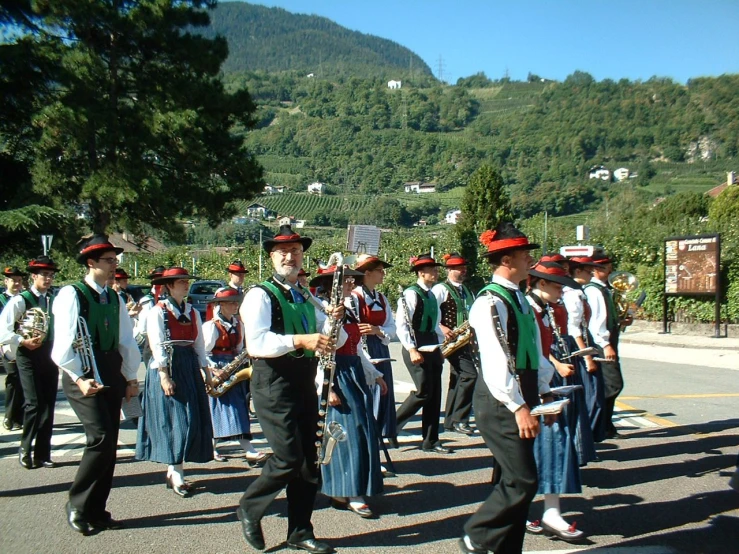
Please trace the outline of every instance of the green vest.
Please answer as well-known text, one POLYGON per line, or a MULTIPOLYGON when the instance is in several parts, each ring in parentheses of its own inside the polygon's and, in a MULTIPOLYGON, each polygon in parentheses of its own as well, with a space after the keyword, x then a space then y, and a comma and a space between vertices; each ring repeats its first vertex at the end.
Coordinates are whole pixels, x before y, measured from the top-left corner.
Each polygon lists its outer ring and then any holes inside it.
MULTIPOLYGON (((424 290, 417 284, 413 284, 408 288, 417 294, 422 305, 423 310, 418 331, 424 333, 433 333, 438 325, 438 304, 434 295, 424 290)), ((416 307, 416 313, 418 310, 418 303, 416 307)), ((411 327, 413 322, 408 322, 411 327)), ((413 318, 416 319, 415 312, 413 318)))
POLYGON ((6 306, 10 298, 10 296, 5 292, 1 293, 0 294, 0 311, 6 306))
POLYGON ((109 303, 105 304, 100 303, 94 299, 87 284, 82 281, 72 284, 86 298, 88 306, 87 323, 93 345, 105 352, 114 350, 118 348, 119 340, 119 324, 120 326, 119 314, 120 308, 118 294, 113 291, 113 294, 108 294, 109 303))
POLYGON ((474 297, 466 286, 462 285, 462 287, 465 292, 465 299, 461 298, 456 288, 448 282, 444 282, 443 284, 447 289, 456 306, 456 326, 458 327, 464 323, 469 317, 469 311, 472 305, 472 300, 474 297))
POLYGON ((516 368, 518 371, 531 370, 538 370, 539 356, 536 341, 537 324, 532 307, 525 315, 519 308, 510 291, 504 287, 496 283, 490 283, 480 291, 480 294, 491 291, 503 298, 515 315, 518 331, 516 359, 516 368))
MULTIPOLYGON (((48 329, 45 337, 42 342, 47 342, 53 337, 54 327, 54 319, 52 310, 53 302, 53 295, 47 291, 48 302, 45 312, 49 318, 48 329)), ((26 301, 26 305, 35 308, 39 308, 38 299, 31 291, 27 290, 21 292, 20 295, 26 301)))
MULTIPOLYGON (((271 282, 267 280, 260 284, 270 291, 278 301, 283 315, 284 325, 284 331, 286 335, 307 334, 311 334, 316 333, 316 321, 315 308, 309 302, 295 303, 288 302, 284 297, 282 292, 271 282), (305 328, 304 317, 308 325, 307 329, 305 328)), ((304 357, 314 357, 316 352, 304 349, 304 357)), ((290 355, 295 356, 294 350, 290 355)))
POLYGON ((583 286, 583 290, 589 287, 595 287, 602 295, 604 299, 606 307, 606 314, 607 318, 606 321, 607 329, 612 332, 619 327, 618 312, 610 290, 606 287, 597 283, 591 281, 583 286))

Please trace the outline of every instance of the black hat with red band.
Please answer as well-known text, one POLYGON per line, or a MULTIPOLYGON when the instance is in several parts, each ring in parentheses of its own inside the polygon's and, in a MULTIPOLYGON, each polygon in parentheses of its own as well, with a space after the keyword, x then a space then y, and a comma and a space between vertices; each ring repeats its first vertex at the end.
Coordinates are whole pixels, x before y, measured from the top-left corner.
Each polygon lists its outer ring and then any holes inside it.
POLYGON ((544 255, 540 258, 539 262, 553 262, 561 264, 570 262, 565 256, 558 253, 553 253, 555 254, 550 254, 544 255))
POLYGON ((279 230, 279 231, 273 238, 265 240, 263 243, 263 247, 266 252, 270 253, 276 245, 298 242, 302 244, 304 252, 305 250, 306 252, 312 243, 312 239, 308 237, 304 237, 293 231, 290 225, 282 225, 279 230))
MULTIPOLYGON (((319 266, 316 276, 310 281, 309 285, 312 287, 316 287, 325 282, 333 279, 336 269, 336 265, 323 268, 319 266)), ((345 267, 344 270, 344 278, 351 277, 355 279, 355 283, 357 283, 364 277, 364 273, 345 267)))
POLYGON ((512 252, 516 250, 531 250, 538 249, 540 245, 529 242, 527 237, 510 223, 502 223, 497 226, 495 230, 488 230, 482 233, 480 237, 480 242, 487 247, 487 251, 481 255, 484 257, 490 257, 499 254, 503 254, 512 252))
POLYGON ((602 250, 598 250, 593 254, 592 258, 594 263, 600 265, 604 266, 607 264, 615 262, 606 252, 602 250))
POLYGON ((528 271, 529 278, 535 278, 561 284, 577 290, 583 287, 568 275, 567 270, 561 265, 555 262, 539 261, 535 266, 528 271))
POLYGON ((428 254, 423 254, 419 256, 410 258, 410 271, 415 272, 428 267, 440 267, 444 264, 438 263, 434 259, 429 252, 428 254))
POLYGON ((605 267, 602 263, 596 263, 592 257, 581 256, 570 257, 569 262, 571 267, 580 266, 592 267, 601 269, 605 267))
POLYGON ((158 266, 152 270, 149 274, 147 278, 150 280, 153 280, 157 278, 162 276, 166 269, 164 266, 158 266))
POLYGON ((371 271, 377 269, 378 267, 387 268, 393 267, 391 264, 374 255, 368 254, 361 254, 356 261, 354 269, 361 272, 371 271))
POLYGON ((468 261, 457 252, 451 252, 453 253, 443 255, 443 258, 445 262, 444 267, 452 269, 459 267, 463 267, 468 265, 468 261))
POLYGON ((311 275, 311 273, 305 271, 305 269, 301 267, 300 271, 299 269, 298 277, 307 277, 311 275))
POLYGON ((189 274, 187 269, 180 267, 173 267, 164 271, 162 275, 151 280, 152 285, 160 285, 170 283, 180 279, 193 280, 197 279, 198 277, 189 274))
POLYGON ((27 273, 22 272, 17 266, 9 266, 4 268, 3 273, 4 276, 9 278, 14 277, 26 277, 27 273))
POLYGON ((236 260, 231 262, 227 268, 228 273, 244 274, 248 273, 248 271, 241 260, 236 260))
POLYGON ((46 256, 39 256, 28 262, 27 271, 31 274, 38 274, 42 271, 58 272, 58 267, 55 263, 50 257, 46 256))
POLYGON ((115 280, 120 280, 129 279, 129 276, 125 270, 125 269, 121 268, 117 268, 115 271, 115 280))
POLYGON ((107 235, 97 234, 90 237, 85 237, 76 244, 80 249, 79 253, 76 258, 77 262, 83 265, 85 265, 88 258, 98 258, 106 252, 112 251, 117 255, 123 252, 123 248, 117 247, 110 243, 107 235))
POLYGON ((236 289, 232 287, 222 287, 215 292, 214 297, 205 301, 207 303, 234 302, 238 302, 240 303, 243 299, 243 294, 236 289))

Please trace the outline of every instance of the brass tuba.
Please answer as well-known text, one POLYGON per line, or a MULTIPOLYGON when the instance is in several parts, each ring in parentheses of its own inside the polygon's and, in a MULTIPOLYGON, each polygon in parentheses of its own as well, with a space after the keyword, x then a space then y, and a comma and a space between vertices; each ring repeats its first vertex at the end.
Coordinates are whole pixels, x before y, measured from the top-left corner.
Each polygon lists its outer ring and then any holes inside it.
POLYGON ((240 382, 251 379, 252 369, 250 359, 247 351, 245 348, 241 353, 225 366, 221 370, 227 373, 225 378, 219 378, 213 377, 211 388, 207 391, 209 395, 216 398, 223 395, 235 385, 240 382))
POLYGON ((440 348, 441 353, 444 358, 448 358, 450 355, 469 344, 472 338, 472 329, 470 326, 469 321, 465 321, 460 325, 452 330, 450 336, 446 338, 440 348))
POLYGON ((627 298, 627 294, 637 289, 639 284, 637 277, 631 273, 622 271, 609 274, 608 281, 614 291, 613 298, 618 314, 619 322, 632 315, 631 305, 627 298))
POLYGON ((42 309, 38 307, 33 307, 26 311, 23 318, 19 324, 18 332, 24 339, 31 340, 39 338, 44 339, 48 333, 49 321, 48 314, 42 309))

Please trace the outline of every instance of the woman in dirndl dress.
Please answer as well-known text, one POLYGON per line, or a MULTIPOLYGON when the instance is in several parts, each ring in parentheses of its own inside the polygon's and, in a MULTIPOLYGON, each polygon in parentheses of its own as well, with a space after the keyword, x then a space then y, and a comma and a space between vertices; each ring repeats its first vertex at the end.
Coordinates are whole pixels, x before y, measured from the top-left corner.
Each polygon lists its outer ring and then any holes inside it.
POLYGON ((145 388, 142 400, 142 415, 139 419, 136 459, 167 464, 166 484, 179 496, 184 497, 191 495, 192 487, 184 478, 184 462, 206 463, 212 460, 212 430, 209 406, 201 368, 206 376, 206 382, 210 384, 211 379, 205 350, 200 316, 191 304, 183 302, 189 288, 189 280, 194 279, 184 268, 174 267, 165 271, 161 277, 152 281, 153 285, 162 284, 169 295, 149 311, 147 318, 147 334, 152 354, 145 380, 145 388), (177 341, 168 345, 166 341, 177 341))
MULTIPOLYGON (((347 441, 336 443, 330 463, 321 466, 322 476, 322 492, 331 498, 333 506, 338 509, 348 509, 363 518, 374 518, 375 514, 367 504, 366 498, 380 494, 383 489, 376 421, 373 415, 373 400, 369 386, 377 384, 381 394, 387 394, 387 387, 380 372, 375 368, 361 348, 361 334, 359 328, 359 319, 353 311, 351 299, 345 298, 346 316, 344 327, 348 337, 343 346, 337 350, 335 356, 336 368, 328 399, 326 422, 338 422, 347 434, 347 441)), ((331 290, 332 269, 311 280, 311 285, 324 290, 331 290)), ((345 268, 344 298, 350 295, 355 280, 351 277, 361 278, 362 273, 345 268)))
POLYGON ((397 448, 397 428, 393 373, 390 359, 389 344, 395 336, 396 328, 392 309, 387 298, 375 288, 384 282, 385 270, 393 266, 373 255, 363 254, 358 259, 354 269, 364 273, 361 286, 356 287, 352 293, 358 304, 359 326, 369 358, 373 360, 385 360, 373 364, 375 368, 381 373, 388 390, 387 394, 381 395, 374 391, 373 414, 378 424, 380 436, 387 439, 392 446, 397 448))
MULTIPOLYGON (((540 526, 535 522, 527 522, 527 529, 531 532, 544 532, 569 542, 581 541, 584 537, 583 532, 576 529, 576 523, 570 524, 563 519, 560 509, 560 494, 581 494, 581 486, 579 464, 575 442, 575 434, 572 415, 566 408, 559 415, 551 426, 541 426, 541 430, 534 443, 534 450, 539 481, 538 493, 544 495, 544 510, 540 526)), ((576 373, 573 364, 562 363, 552 355, 552 345, 554 341, 553 322, 550 318, 551 311, 547 309, 548 304, 556 304, 562 293, 563 286, 578 287, 577 283, 567 276, 567 271, 563 266, 554 262, 539 262, 529 273, 529 291, 526 298, 533 309, 539 327, 543 354, 552 362, 556 369, 551 383, 552 387, 560 385, 576 373)))
MULTIPOLYGON (((245 345, 243 324, 237 314, 243 295, 235 288, 228 286, 217 290, 212 298, 207 302, 215 305, 212 319, 203 323, 203 331, 205 348, 213 377, 217 379, 225 379, 229 377, 221 370, 243 352, 245 345)), ((238 441, 245 454, 246 461, 254 466, 261 466, 269 456, 263 452, 257 451, 251 443, 252 438, 248 406, 249 380, 241 380, 230 387, 226 392, 219 396, 208 396, 213 428, 213 456, 215 461, 225 462, 226 458, 217 452, 217 442, 238 441)))
MULTIPOLYGON (((586 404, 588 417, 594 443, 602 442, 605 438, 605 427, 602 420, 602 414, 605 397, 603 376, 598 363, 594 361, 593 355, 582 357, 582 362, 578 367, 586 404)), ((578 348, 587 348, 595 345, 588 328, 591 312, 585 293, 580 289, 565 289, 563 296, 563 301, 567 311, 568 319, 567 324, 568 332, 574 339, 578 348)), ((569 260, 569 269, 571 277, 582 287, 592 279, 594 267, 603 267, 593 262, 593 257, 574 257, 569 260)))

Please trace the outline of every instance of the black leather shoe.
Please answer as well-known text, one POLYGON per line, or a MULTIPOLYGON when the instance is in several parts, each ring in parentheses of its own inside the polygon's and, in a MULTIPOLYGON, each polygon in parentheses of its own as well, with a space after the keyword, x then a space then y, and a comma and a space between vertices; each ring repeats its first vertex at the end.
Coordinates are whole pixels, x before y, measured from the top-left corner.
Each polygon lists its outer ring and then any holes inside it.
POLYGON ((613 429, 608 431, 607 430, 605 438, 608 440, 615 440, 623 438, 623 434, 622 436, 616 429, 613 429))
POLYGON ((300 541, 293 542, 288 540, 287 543, 288 547, 295 550, 302 550, 318 554, 330 554, 336 551, 328 544, 313 538, 300 541))
POLYGON ((56 468, 57 464, 50 459, 46 460, 34 460, 34 468, 56 468))
POLYGON ((458 543, 460 550, 463 554, 488 554, 488 550, 485 548, 473 542, 467 535, 459 539, 458 543), (471 549, 467 544, 468 541, 471 546, 471 549))
POLYGON ((69 525, 73 530, 86 536, 93 534, 95 530, 81 513, 72 507, 71 503, 68 501, 66 505, 67 521, 69 525))
POLYGON ((388 444, 391 448, 397 449, 399 448, 399 444, 397 438, 398 437, 389 437, 391 438, 387 438, 388 444))
POLYGON ((110 513, 106 511, 105 515, 102 519, 89 521, 90 526, 96 529, 101 530, 119 530, 125 528, 125 524, 118 520, 113 519, 110 513))
POLYGON ((260 521, 253 521, 247 518, 240 506, 235 513, 241 522, 243 535, 248 544, 257 550, 261 551, 265 549, 265 541, 260 521))
POLYGON ((453 426, 453 431, 462 434, 469 436, 474 435, 475 431, 466 423, 455 423, 453 426))
POLYGON ((6 430, 11 431, 13 427, 13 425, 9 420, 5 419, 3 421, 3 426, 6 430))
POLYGON ((429 448, 425 447, 421 449, 425 452, 444 454, 451 454, 455 451, 446 447, 441 444, 438 444, 434 446, 429 448))
POLYGON ((26 469, 33 469, 34 467, 31 458, 30 453, 26 452, 21 448, 19 451, 19 461, 20 465, 26 469))

